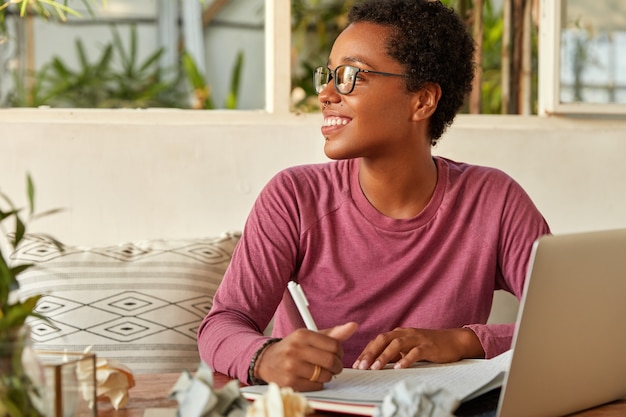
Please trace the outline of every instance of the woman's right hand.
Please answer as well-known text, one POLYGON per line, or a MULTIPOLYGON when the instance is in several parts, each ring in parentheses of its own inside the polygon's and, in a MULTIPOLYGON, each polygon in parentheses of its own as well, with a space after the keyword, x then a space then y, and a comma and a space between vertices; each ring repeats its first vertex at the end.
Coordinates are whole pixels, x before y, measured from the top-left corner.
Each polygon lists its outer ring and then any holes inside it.
POLYGON ((343 368, 343 349, 341 343, 349 338, 356 330, 358 326, 354 321, 331 328, 315 332, 303 328, 295 331, 280 341, 269 346, 262 352, 255 369, 255 376, 267 382, 273 382, 282 387, 290 387, 297 391, 311 391, 323 389, 323 384, 331 380, 333 376, 340 373, 343 368))

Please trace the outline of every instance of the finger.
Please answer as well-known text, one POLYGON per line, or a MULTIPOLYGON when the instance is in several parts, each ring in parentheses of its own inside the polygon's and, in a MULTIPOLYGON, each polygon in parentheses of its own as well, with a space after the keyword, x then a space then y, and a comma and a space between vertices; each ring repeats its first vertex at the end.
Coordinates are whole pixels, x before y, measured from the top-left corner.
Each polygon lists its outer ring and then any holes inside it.
POLYGON ((373 340, 369 343, 353 365, 353 368, 360 369, 369 369, 376 370, 384 368, 388 363, 397 361, 416 344, 412 339, 415 329, 403 328, 397 328, 392 331, 380 334, 373 340))
POLYGON ((340 340, 323 333, 332 333, 338 337, 349 337, 356 328, 356 324, 348 323, 322 332, 313 332, 303 328, 296 330, 281 341, 269 346, 260 360, 258 373, 260 378, 268 382, 276 382, 280 386, 289 386, 300 391, 322 390, 324 384, 332 379, 333 375, 340 373, 343 368, 343 350, 340 340), (315 375, 317 365, 320 369, 319 374, 315 375))
MULTIPOLYGON (((393 331, 380 334, 370 341, 361 353, 353 365, 353 368, 363 370, 370 369, 376 360, 394 339, 399 332, 397 329, 393 331)), ((396 352, 398 357, 400 352, 396 352)))
MULTIPOLYGON (((342 353, 342 349, 338 339, 331 337, 325 334, 333 329, 317 332, 303 328, 295 330, 291 335, 287 337, 302 348, 311 347, 317 350, 321 350, 335 354, 342 353)), ((297 354, 299 352, 293 352, 297 354)))
POLYGON ((364 370, 369 368, 373 362, 374 358, 379 354, 377 349, 372 347, 373 342, 370 342, 361 353, 357 358, 352 367, 356 369, 364 370))
MULTIPOLYGON (((287 351, 284 353, 284 357, 302 361, 310 364, 310 369, 317 365, 328 371, 328 381, 335 374, 341 372, 343 365, 342 361, 343 357, 343 348, 338 340, 318 332, 314 332, 304 329, 298 329, 288 337, 298 341, 289 346, 287 351)), ((304 369, 302 377, 305 377, 308 371, 304 369)))
POLYGON ((424 360, 424 356, 421 352, 420 347, 415 347, 408 352, 402 355, 402 356, 394 365, 394 369, 400 369, 409 367, 416 362, 424 360))
POLYGON ((340 373, 343 368, 342 359, 339 357, 330 353, 321 351, 312 351, 305 353, 302 357, 303 361, 307 364, 306 369, 301 377, 306 377, 307 379, 313 374, 311 372, 316 365, 321 367, 323 374, 326 378, 317 378, 320 379, 330 380, 333 375, 340 373))
POLYGON ((341 341, 344 341, 351 337, 358 328, 358 324, 354 322, 349 322, 344 324, 336 326, 332 328, 322 331, 322 333, 341 341))
POLYGON ((383 368, 391 362, 398 360, 402 360, 403 355, 405 350, 410 349, 406 347, 404 341, 407 338, 401 337, 395 339, 391 340, 381 353, 375 358, 373 362, 370 366, 370 369, 374 370, 378 370, 383 368))
POLYGON ((324 356, 330 357, 331 363, 334 363, 334 355, 327 352, 312 349, 302 346, 287 346, 279 352, 271 352, 259 363, 259 367, 264 369, 262 373, 260 368, 259 376, 264 380, 268 382, 276 382, 280 387, 287 386, 299 391, 310 391, 322 389, 324 384, 332 379, 333 375, 341 370, 341 362, 338 361, 331 371, 315 362, 325 362, 324 356), (296 349, 301 353, 297 356, 294 355, 296 349), (335 366, 339 369, 334 371, 335 366), (311 350, 314 354, 310 355, 311 350))
POLYGON ((308 364, 307 366, 301 369, 307 369, 305 373, 298 376, 297 380, 291 382, 290 387, 298 391, 311 391, 323 389, 325 383, 329 382, 332 378, 334 374, 321 367, 308 364))

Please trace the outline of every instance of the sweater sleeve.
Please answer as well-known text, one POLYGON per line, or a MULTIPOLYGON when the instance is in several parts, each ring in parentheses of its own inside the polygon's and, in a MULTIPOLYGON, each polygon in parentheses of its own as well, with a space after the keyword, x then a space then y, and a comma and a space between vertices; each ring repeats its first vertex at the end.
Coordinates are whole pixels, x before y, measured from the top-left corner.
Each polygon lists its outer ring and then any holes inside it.
MULTIPOLYGON (((506 191, 500 221, 498 249, 498 273, 496 279, 496 289, 502 289, 515 295, 519 301, 522 297, 533 245, 536 240, 543 235, 550 234, 549 226, 530 198, 518 183, 511 181, 506 191)), ((486 358, 492 358, 510 349, 516 325, 514 322, 509 324, 472 324, 465 326, 475 332, 482 344, 486 358)))
POLYGON ((246 222, 242 236, 235 250, 229 267, 214 297, 212 308, 201 324, 198 333, 198 345, 200 356, 213 370, 238 379, 247 384, 249 366, 254 354, 268 338, 263 334, 281 301, 289 280, 294 272, 297 249, 298 227, 297 204, 291 190, 289 175, 278 175, 267 184, 258 197, 246 222))
POLYGON ((509 324, 478 324, 463 326, 472 330, 478 337, 485 352, 485 359, 490 359, 510 349, 515 328, 514 322, 509 324))

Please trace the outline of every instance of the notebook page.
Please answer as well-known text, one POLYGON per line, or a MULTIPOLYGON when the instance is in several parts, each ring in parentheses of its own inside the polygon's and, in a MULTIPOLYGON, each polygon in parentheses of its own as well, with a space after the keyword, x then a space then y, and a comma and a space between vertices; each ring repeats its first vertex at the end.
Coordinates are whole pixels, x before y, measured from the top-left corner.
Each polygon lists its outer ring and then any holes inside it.
MULTIPOLYGON (((408 379, 415 385, 426 383, 435 388, 445 388, 462 401, 468 400, 501 385, 504 374, 509 368, 511 355, 511 350, 490 360, 468 360, 447 364, 441 364, 419 363, 408 369, 396 369, 388 368, 376 371, 366 370, 345 369, 331 381, 326 384, 323 390, 303 393, 307 398, 347 403, 364 404, 379 404, 388 393, 393 385, 401 380, 408 379)), ((242 387, 243 393, 254 393, 261 394, 266 390, 265 386, 242 387)))

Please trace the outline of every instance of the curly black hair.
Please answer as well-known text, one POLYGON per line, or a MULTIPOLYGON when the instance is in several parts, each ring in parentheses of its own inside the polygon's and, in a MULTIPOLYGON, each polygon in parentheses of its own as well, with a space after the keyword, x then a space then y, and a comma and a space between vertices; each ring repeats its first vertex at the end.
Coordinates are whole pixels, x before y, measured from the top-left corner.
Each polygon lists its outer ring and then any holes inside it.
POLYGON ((408 91, 418 91, 427 83, 436 83, 441 87, 442 95, 437 108, 431 117, 429 129, 432 146, 439 139, 447 127, 452 124, 453 120, 471 89, 474 76, 474 58, 475 44, 460 16, 439 1, 425 0, 365 0, 357 3, 350 10, 348 16, 349 23, 368 22, 390 27, 391 31, 387 47, 389 55, 405 66, 407 73, 406 83, 408 91))

